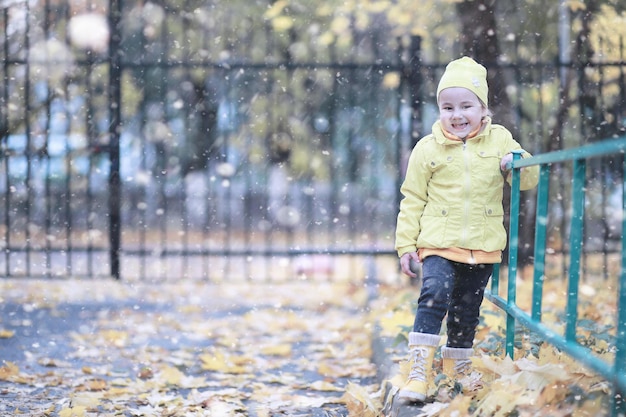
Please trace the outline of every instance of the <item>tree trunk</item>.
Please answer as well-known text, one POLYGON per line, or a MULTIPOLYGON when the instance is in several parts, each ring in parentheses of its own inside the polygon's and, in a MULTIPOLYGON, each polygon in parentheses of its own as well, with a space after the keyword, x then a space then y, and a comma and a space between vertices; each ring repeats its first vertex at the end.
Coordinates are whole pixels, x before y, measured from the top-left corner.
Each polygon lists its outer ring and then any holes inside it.
MULTIPOLYGON (((500 51, 496 21, 496 0, 466 0, 456 4, 457 12, 462 26, 459 40, 460 40, 464 54, 472 57, 487 67, 488 71, 489 99, 489 106, 494 115, 494 122, 501 124, 508 128, 519 142, 519 132, 512 106, 506 91, 507 82, 504 73, 498 70, 500 51)), ((519 233, 520 241, 518 256, 520 266, 526 266, 531 264, 534 251, 534 239, 535 217, 532 213, 528 213, 533 206, 524 199, 520 200, 520 228, 519 233)), ((506 186, 504 191, 505 197, 503 201, 505 212, 505 226, 508 232, 509 227, 510 199, 510 187, 506 186)), ((503 255, 503 262, 508 264, 508 246, 503 255)))

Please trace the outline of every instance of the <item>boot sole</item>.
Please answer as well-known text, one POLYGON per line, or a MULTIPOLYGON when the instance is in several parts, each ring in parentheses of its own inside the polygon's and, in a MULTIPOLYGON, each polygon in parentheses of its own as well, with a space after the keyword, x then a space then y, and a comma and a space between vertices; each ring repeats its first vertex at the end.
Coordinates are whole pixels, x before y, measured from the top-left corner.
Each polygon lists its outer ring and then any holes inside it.
POLYGON ((398 398, 407 402, 417 402, 422 403, 425 401, 426 397, 424 394, 416 393, 412 391, 401 390, 398 394, 398 398))

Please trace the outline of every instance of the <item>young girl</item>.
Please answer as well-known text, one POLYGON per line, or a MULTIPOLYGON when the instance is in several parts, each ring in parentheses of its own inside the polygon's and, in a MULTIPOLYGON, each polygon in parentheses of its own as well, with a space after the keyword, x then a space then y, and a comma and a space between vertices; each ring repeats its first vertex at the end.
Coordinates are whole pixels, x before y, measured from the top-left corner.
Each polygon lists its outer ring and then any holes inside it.
MULTIPOLYGON (((494 263, 499 263, 506 244, 506 234, 503 223, 503 188, 505 176, 509 177, 505 165, 512 160, 511 151, 522 148, 505 127, 491 123, 488 101, 487 70, 467 56, 448 63, 437 89, 439 120, 432 126, 432 133, 421 139, 412 151, 401 191, 403 196, 397 221, 396 244, 402 271, 412 277, 416 277, 410 268, 411 261, 422 262, 422 284, 413 329, 409 334, 409 349, 411 357, 411 369, 406 385, 398 392, 401 399, 420 402, 426 400, 433 359, 441 338, 440 333, 443 320, 447 313, 447 341, 441 352, 444 371, 453 380, 469 371, 473 342, 485 288, 492 273, 494 263)), ((538 183, 538 170, 534 167, 523 169, 521 177, 521 189, 530 189, 538 183)), ((531 156, 525 152, 522 157, 531 156)))

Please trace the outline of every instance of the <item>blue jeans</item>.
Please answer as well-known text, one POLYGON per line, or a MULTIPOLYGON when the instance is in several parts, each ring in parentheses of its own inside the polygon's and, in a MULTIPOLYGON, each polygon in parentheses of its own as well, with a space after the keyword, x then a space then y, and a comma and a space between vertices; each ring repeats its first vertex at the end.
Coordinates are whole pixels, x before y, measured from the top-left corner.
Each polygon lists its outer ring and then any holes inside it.
POLYGON ((422 286, 414 322, 413 331, 430 334, 439 334, 444 317, 447 313, 447 347, 464 348, 471 348, 479 320, 480 310, 485 288, 493 270, 493 264, 467 264, 454 262, 438 256, 429 256, 423 260, 422 271, 422 286))

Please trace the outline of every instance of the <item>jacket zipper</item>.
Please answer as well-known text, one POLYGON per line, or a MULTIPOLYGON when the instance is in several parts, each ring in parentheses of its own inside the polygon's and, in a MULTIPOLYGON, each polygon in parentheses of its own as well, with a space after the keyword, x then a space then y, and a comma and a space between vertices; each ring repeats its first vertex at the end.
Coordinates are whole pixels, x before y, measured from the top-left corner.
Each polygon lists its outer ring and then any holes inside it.
POLYGON ((469 155, 467 150, 467 146, 466 139, 463 139, 463 153, 465 172, 464 171, 465 183, 465 187, 464 191, 465 197, 463 217, 461 226, 462 234, 461 243, 463 246, 467 246, 466 242, 467 236, 467 229, 469 226, 468 222, 470 209, 471 185, 470 166, 469 155))

